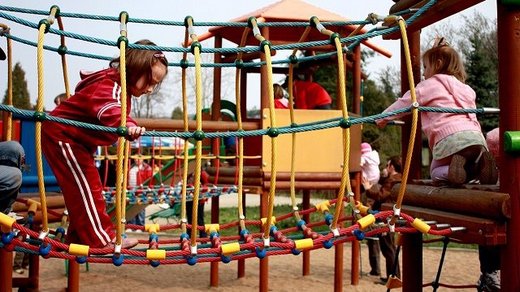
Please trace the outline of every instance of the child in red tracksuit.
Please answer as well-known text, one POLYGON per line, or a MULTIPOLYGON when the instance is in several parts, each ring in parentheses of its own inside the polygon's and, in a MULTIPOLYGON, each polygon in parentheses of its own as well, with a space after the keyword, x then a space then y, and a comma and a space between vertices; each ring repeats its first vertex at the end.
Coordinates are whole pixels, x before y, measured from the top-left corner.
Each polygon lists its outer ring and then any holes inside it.
MULTIPOLYGON (((108 247, 114 243, 115 237, 114 227, 106 211, 105 200, 102 194, 102 183, 94 159, 95 147, 115 144, 118 138, 117 134, 85 129, 50 121, 44 121, 42 129, 42 142, 43 152, 60 186, 70 218, 70 225, 68 231, 68 242, 85 244, 97 248, 108 247)), ((74 94, 60 104, 50 115, 57 117, 110 127, 119 127, 121 120, 121 106, 120 101, 121 85, 118 56, 110 62, 110 68, 95 72, 81 75, 82 79, 77 86, 74 94)), ((168 62, 161 51, 127 48, 126 54, 127 106, 126 119, 128 131, 127 139, 135 139, 145 132, 145 127, 139 127, 129 115, 131 111, 131 96, 139 96, 152 93, 165 77, 167 73, 168 62)), ((122 248, 131 248, 137 244, 137 239, 125 239, 122 244, 122 248)), ((135 43, 142 45, 156 45, 148 40, 142 40, 135 43)))

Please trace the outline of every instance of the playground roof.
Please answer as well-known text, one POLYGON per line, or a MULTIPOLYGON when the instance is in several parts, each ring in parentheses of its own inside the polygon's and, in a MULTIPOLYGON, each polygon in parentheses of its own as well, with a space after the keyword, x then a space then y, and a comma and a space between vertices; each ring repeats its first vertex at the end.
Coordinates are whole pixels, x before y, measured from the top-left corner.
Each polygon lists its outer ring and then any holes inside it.
MULTIPOLYGON (((348 22, 351 20, 334 13, 309 4, 300 0, 282 0, 271 5, 264 7, 240 17, 230 20, 233 22, 247 22, 250 16, 255 16, 258 22, 309 22, 312 16, 317 16, 321 22, 336 21, 348 22)), ((269 35, 265 36, 272 44, 277 45, 298 42, 306 27, 269 27, 269 35)), ((214 27, 209 29, 207 33, 200 35, 198 39, 201 41, 216 36, 220 36, 224 39, 239 44, 244 30, 244 27, 214 27)), ((357 25, 349 25, 345 26, 327 26, 326 28, 338 33, 343 37, 345 37, 356 29, 357 25)), ((392 56, 391 52, 385 49, 375 45, 366 39, 362 43, 371 49, 385 56, 390 57, 392 56)), ((306 41, 327 40, 329 36, 319 33, 316 29, 312 29, 306 41)), ((258 45, 259 41, 250 32, 245 45, 258 45)), ((363 30, 359 33, 364 33, 368 30, 363 30)))

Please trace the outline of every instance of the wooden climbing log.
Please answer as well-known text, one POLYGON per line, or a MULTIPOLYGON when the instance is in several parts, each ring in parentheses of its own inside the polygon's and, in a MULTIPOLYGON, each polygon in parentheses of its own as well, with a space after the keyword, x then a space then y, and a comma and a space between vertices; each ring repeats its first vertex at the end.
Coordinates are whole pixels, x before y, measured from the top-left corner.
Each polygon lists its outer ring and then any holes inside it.
MULTIPOLYGON (((219 175, 218 178, 217 184, 220 185, 235 185, 237 184, 237 180, 234 175, 232 176, 227 176, 219 175)), ((244 177, 243 180, 243 185, 250 186, 261 186, 262 184, 262 179, 259 177, 244 177)), ((209 177, 209 182, 214 183, 215 181, 215 176, 211 175, 209 177)))
MULTIPOLYGON (((161 131, 183 131, 184 127, 184 123, 183 120, 157 119, 136 119, 137 123, 141 126, 145 127, 148 131, 152 130, 161 131)), ((218 131, 236 131, 238 128, 238 123, 234 122, 222 121, 213 121, 205 120, 202 122, 202 126, 205 131, 215 132, 218 131)), ((243 130, 254 130, 261 129, 260 122, 243 122, 242 125, 243 130)), ((192 131, 196 129, 196 121, 191 119, 188 123, 189 130, 192 131)))
MULTIPOLYGON (((457 231, 447 236, 468 244, 491 245, 500 245, 505 244, 507 240, 506 231, 507 221, 498 221, 491 219, 466 215, 458 213, 431 209, 416 206, 402 205, 401 212, 416 218, 420 218, 426 221, 434 221, 439 224, 448 224, 452 227, 463 227, 466 229, 462 231, 457 231)), ((386 203, 382 205, 382 210, 391 210, 394 204, 386 203)))
MULTIPOLYGON (((298 181, 341 181, 341 173, 337 172, 324 172, 316 173, 300 172, 295 173, 295 180, 298 181)), ((291 173, 289 172, 277 172, 277 181, 290 181, 291 173)), ((271 172, 264 172, 264 180, 270 180, 271 176, 271 172)))
MULTIPOLYGON (((408 205, 450 212, 483 218, 498 220, 505 220, 511 217, 511 211, 510 198, 509 194, 474 189, 438 187, 430 186, 408 184, 404 195, 403 204, 408 205)), ((392 197, 397 198, 400 186, 400 184, 396 184, 392 190, 392 197)))
MULTIPOLYGON (((234 167, 207 167, 206 170, 210 176, 215 176, 218 171, 219 178, 220 176, 227 177, 234 177, 237 173, 237 168, 233 166, 234 167)), ((262 171, 260 167, 250 166, 246 166, 248 167, 244 167, 242 173, 243 173, 243 177, 256 177, 261 178, 262 176, 262 171)))

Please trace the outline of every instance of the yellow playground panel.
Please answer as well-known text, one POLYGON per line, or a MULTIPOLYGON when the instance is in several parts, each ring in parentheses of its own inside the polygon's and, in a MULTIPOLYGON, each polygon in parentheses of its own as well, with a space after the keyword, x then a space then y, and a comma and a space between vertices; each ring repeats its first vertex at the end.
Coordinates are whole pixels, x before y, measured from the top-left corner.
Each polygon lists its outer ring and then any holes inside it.
MULTIPOLYGON (((300 172, 317 173, 338 172, 342 171, 343 152, 342 131, 341 127, 332 127, 334 128, 297 133, 295 141, 295 171, 300 172)), ((279 172, 291 172, 292 143, 292 134, 281 134, 276 137, 277 141, 276 158, 277 163, 276 167, 279 172)), ((342 112, 339 110, 294 110, 295 123, 299 125, 318 121, 322 121, 342 117, 342 112)), ((360 155, 361 133, 361 125, 353 125, 350 129, 350 153, 349 168, 350 172, 360 171, 360 155)), ((264 171, 270 171, 271 167, 271 138, 265 134, 262 138, 262 167, 264 171)), ((291 124, 290 115, 290 111, 286 109, 276 109, 275 114, 277 127, 284 127, 291 124)), ((262 115, 262 128, 265 129, 270 126, 270 120, 269 109, 264 109, 262 115)))

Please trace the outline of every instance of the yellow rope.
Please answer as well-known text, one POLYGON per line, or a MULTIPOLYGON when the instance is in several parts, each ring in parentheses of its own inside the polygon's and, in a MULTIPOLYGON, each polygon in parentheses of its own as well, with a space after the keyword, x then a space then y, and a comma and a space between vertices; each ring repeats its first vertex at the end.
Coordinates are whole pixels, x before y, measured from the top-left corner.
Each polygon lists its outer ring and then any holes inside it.
MULTIPOLYGON (((196 145, 196 156, 195 160, 194 183, 193 205, 192 210, 192 226, 190 240, 192 247, 197 247, 197 226, 198 209, 200 190, 200 184, 202 160, 202 140, 197 138, 196 145)), ((203 94, 202 89, 202 83, 201 54, 199 46, 194 46, 193 52, 195 61, 195 74, 196 96, 196 132, 202 132, 202 98, 203 94)), ((193 43, 199 43, 196 34, 189 33, 193 43)), ((192 32, 192 19, 188 17, 188 30, 192 32)))
MULTIPOLYGON (((277 166, 276 168, 277 137, 271 137, 271 168, 270 189, 268 199, 268 212, 264 228, 263 237, 265 239, 269 239, 270 229, 272 222, 276 186, 277 166)), ((276 118, 274 108, 274 96, 272 76, 272 64, 270 46, 264 43, 263 48, 265 56, 267 79, 267 88, 269 103, 270 125, 271 129, 276 129, 276 118)), ((256 19, 252 19, 251 21, 255 38, 260 41, 261 44, 266 40, 259 32, 256 19)))
MULTIPOLYGON (((355 204, 350 182, 349 164, 350 152, 350 128, 348 127, 343 129, 342 128, 343 146, 343 157, 342 174, 339 192, 338 193, 336 208, 333 221, 331 225, 331 230, 336 230, 341 212, 340 205, 342 208, 345 191, 349 194, 349 201, 352 207, 355 208, 355 204)), ((336 48, 338 64, 339 100, 340 104, 341 104, 342 116, 346 122, 349 118, 346 100, 346 91, 345 76, 342 46, 339 37, 334 37, 334 43, 336 48)), ((316 27, 321 33, 332 37, 334 33, 321 25, 317 17, 313 17, 312 19, 316 25, 316 27)))
MULTIPOLYGON (((116 165, 117 172, 116 179, 116 193, 115 197, 116 213, 116 244, 121 246, 122 242, 123 225, 126 221, 124 217, 122 217, 122 209, 124 209, 126 201, 122 197, 123 194, 122 190, 124 178, 124 166, 126 138, 123 136, 118 137, 117 154, 118 157, 116 165)), ((127 97, 126 68, 126 41, 120 41, 119 44, 120 55, 119 62, 119 70, 121 82, 121 93, 120 97, 121 103, 121 116, 120 127, 126 127, 127 97)), ((121 36, 126 38, 127 34, 126 29, 126 22, 127 14, 122 12, 121 17, 121 23, 124 28, 120 32, 121 36)))
MULTIPOLYGON (((400 186, 399 192, 395 207, 396 209, 400 209, 402 204, 407 183, 414 145, 417 130, 418 116, 418 107, 415 89, 415 85, 411 62, 411 58, 408 41, 406 29, 406 24, 405 20, 401 17, 397 17, 397 21, 399 25, 401 31, 404 51, 410 91, 411 95, 412 109, 411 111, 412 115, 412 122, 411 126, 409 142, 404 167, 403 169, 402 182, 400 186)), ((393 225, 398 218, 398 216, 394 216, 389 224, 393 225)))
MULTIPOLYGON (((185 140, 183 151, 183 174, 181 196, 181 227, 182 233, 187 233, 186 224, 187 223, 186 216, 186 206, 187 184, 189 156, 188 150, 188 142, 189 141, 185 140)), ((189 131, 188 109, 187 94, 186 82, 187 84, 187 78, 186 74, 187 68, 182 67, 182 89, 183 111, 183 115, 184 133, 189 131)), ((184 46, 188 47, 189 35, 187 27, 185 31, 185 35, 184 46)), ((187 53, 184 51, 182 60, 187 60, 187 53)))
MULTIPOLYGON (((68 70, 66 58, 66 54, 62 54, 61 56, 62 66, 63 77, 65 89, 65 92, 67 99, 70 95, 69 83, 68 74, 68 70)), ((57 19, 60 30, 64 31, 64 29, 62 19, 59 15, 57 19)), ((61 47, 66 48, 65 41, 65 36, 61 35, 60 39, 61 43, 61 47)))
MULTIPOLYGON (((240 228, 243 230, 246 229, 245 220, 245 216, 243 208, 243 172, 244 160, 243 141, 243 137, 238 137, 238 188, 237 193, 238 207, 238 216, 240 224, 240 228)), ((235 79, 235 88, 236 110, 236 118, 238 126, 239 131, 243 129, 242 123, 241 104, 241 97, 240 93, 241 89, 240 85, 241 67, 237 66, 236 70, 235 79)), ((244 47, 247 40, 247 37, 250 31, 250 27, 246 27, 243 32, 239 46, 240 47, 244 47)), ((237 61, 241 61, 243 53, 239 52, 237 55, 237 61)))
MULTIPOLYGON (((41 120, 37 120, 35 127, 35 151, 37 168, 38 184, 42 215, 42 229, 40 235, 41 239, 47 235, 49 231, 48 224, 48 218, 44 180, 41 143, 41 128, 42 124, 41 120)), ((55 15, 57 12, 57 6, 52 6, 50 13, 46 23, 42 22, 39 28, 38 36, 37 53, 38 84, 38 94, 36 108, 36 112, 43 113, 44 101, 44 70, 43 66, 44 40, 44 35, 49 26, 53 24, 55 15)))
MULTIPOLYGON (((295 175, 296 171, 295 169, 296 161, 296 140, 297 134, 292 132, 291 137, 291 162, 290 185, 290 192, 292 208, 294 212, 294 216, 298 222, 301 218, 299 214, 297 205, 296 200, 295 175)), ((289 91, 289 102, 290 118, 291 124, 295 124, 294 102, 293 91, 293 85, 294 67, 293 63, 289 63, 289 83, 288 87, 289 91)), ((306 40, 311 30, 311 26, 307 26, 299 40, 299 44, 300 43, 306 40)), ((297 49, 293 49, 291 56, 295 57, 297 49)))

